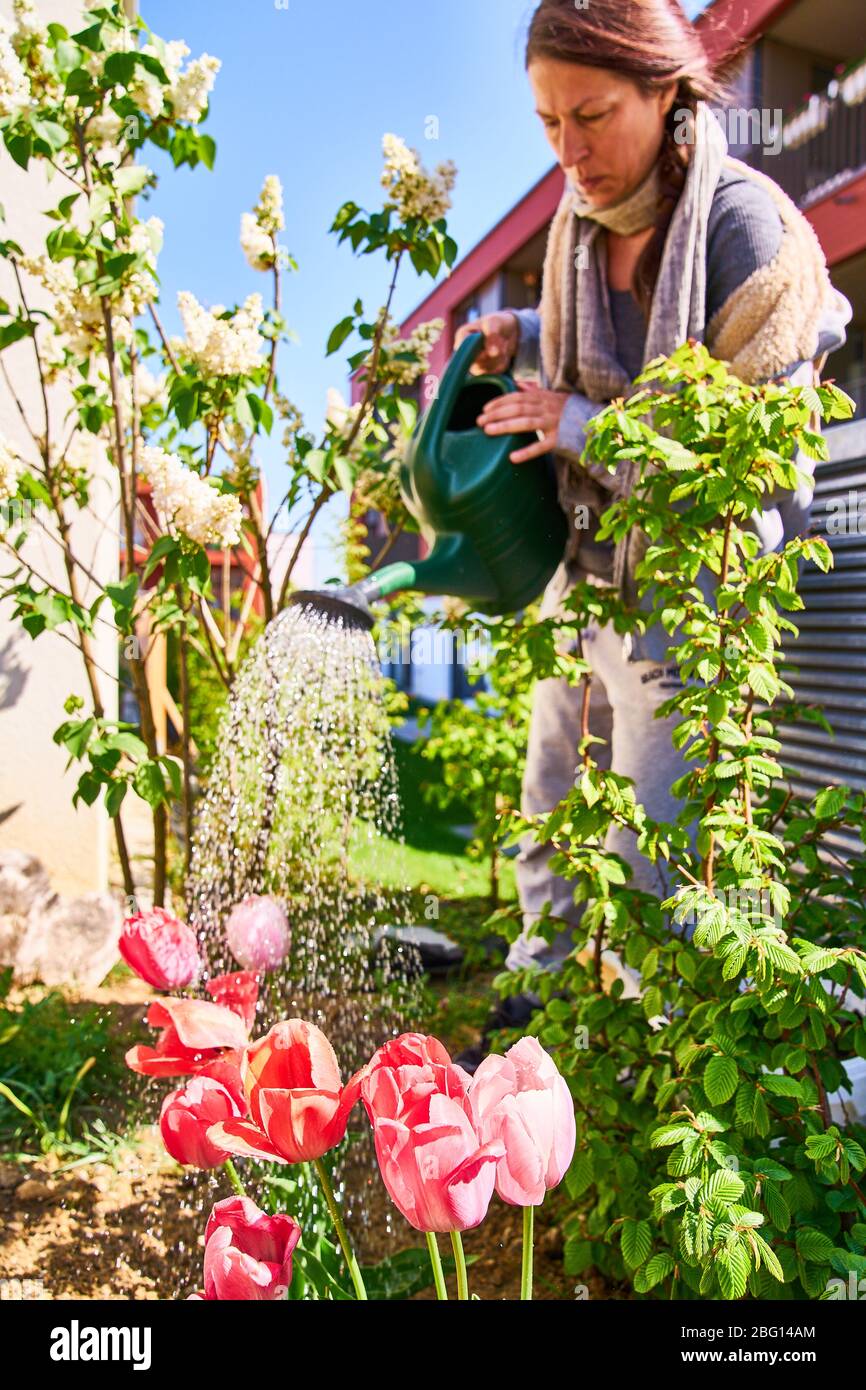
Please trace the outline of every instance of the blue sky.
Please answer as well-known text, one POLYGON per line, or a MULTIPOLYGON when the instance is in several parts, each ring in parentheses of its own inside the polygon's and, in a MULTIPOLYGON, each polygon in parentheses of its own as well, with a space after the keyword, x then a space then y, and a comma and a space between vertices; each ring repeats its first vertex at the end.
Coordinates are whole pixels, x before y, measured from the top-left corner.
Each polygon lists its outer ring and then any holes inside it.
MULTIPOLYGON (((533 109, 522 61, 523 35, 534 6, 529 0, 437 0, 434 6, 398 0, 219 0, 141 0, 141 15, 162 38, 184 38, 195 57, 204 50, 222 59, 206 128, 218 142, 215 170, 174 170, 153 151, 147 158, 162 176, 158 191, 139 211, 163 217, 167 235, 160 261, 163 315, 170 333, 180 330, 175 307, 177 290, 189 289, 204 303, 233 303, 255 289, 268 291, 269 279, 248 269, 237 241, 240 213, 254 204, 265 174, 277 173, 284 184, 288 242, 300 271, 287 280, 284 311, 300 342, 283 350, 280 387, 301 408, 313 433, 321 428, 328 385, 345 386, 342 357, 324 358, 329 329, 349 311, 358 294, 372 313, 382 304, 387 283, 385 262, 373 257, 357 260, 327 232, 335 211, 348 198, 373 209, 380 204, 381 134, 391 130, 416 148, 428 166, 452 158, 460 169, 449 223, 463 255, 551 165, 550 152, 533 109), (424 138, 430 116, 438 118, 439 140, 424 138)), ((395 300, 397 316, 402 318, 431 287, 408 271, 395 300)), ((270 448, 267 469, 273 495, 281 480, 277 450, 270 448)))

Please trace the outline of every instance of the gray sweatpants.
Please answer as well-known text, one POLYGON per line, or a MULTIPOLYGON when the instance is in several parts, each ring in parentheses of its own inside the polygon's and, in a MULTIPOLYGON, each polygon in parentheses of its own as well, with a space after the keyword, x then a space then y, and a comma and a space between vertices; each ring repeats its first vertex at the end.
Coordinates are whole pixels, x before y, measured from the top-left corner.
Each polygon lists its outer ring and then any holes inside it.
MULTIPOLYGON (((669 790, 688 767, 672 744, 672 731, 680 717, 654 718, 656 709, 682 687, 677 668, 647 660, 627 660, 622 637, 610 626, 591 625, 581 636, 582 654, 592 667, 590 733, 606 740, 606 747, 593 746, 593 756, 601 766, 633 779, 637 799, 652 819, 673 820, 681 806, 669 790)), ((574 787, 581 729, 582 690, 560 679, 539 681, 534 696, 522 793, 522 810, 528 815, 549 813, 574 787)), ((507 967, 513 971, 533 965, 555 971, 573 948, 570 930, 565 927, 551 945, 529 931, 549 901, 552 915, 576 925, 585 905, 573 902, 573 883, 551 873, 548 863, 555 850, 525 837, 517 861, 517 882, 524 928, 507 957, 507 967)), ((668 885, 662 870, 638 853, 632 832, 612 830, 604 846, 622 857, 632 869, 631 885, 648 892, 665 895, 668 885)), ((562 565, 548 587, 541 606, 541 616, 552 616, 575 579, 593 579, 592 575, 568 570, 562 565)), ((604 952, 605 963, 625 981, 627 994, 636 994, 635 977, 612 952, 604 952)))

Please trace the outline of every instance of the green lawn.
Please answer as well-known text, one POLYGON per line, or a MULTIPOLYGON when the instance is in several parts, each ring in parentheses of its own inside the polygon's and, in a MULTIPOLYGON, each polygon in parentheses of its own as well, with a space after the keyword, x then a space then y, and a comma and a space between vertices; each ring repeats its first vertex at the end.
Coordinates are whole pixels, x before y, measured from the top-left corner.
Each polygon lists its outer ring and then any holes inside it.
MULTIPOLYGON (((443 808, 429 804, 424 795, 424 787, 436 778, 436 764, 425 759, 408 744, 396 738, 395 749, 403 814, 404 842, 388 840, 371 852, 366 843, 357 838, 352 851, 352 861, 362 875, 394 888, 409 888, 422 896, 428 893, 444 899, 485 899, 489 893, 490 873, 490 856, 475 860, 467 856, 467 841, 454 827, 471 823, 471 812, 456 799, 443 808)), ((506 860, 501 864, 500 891, 505 900, 516 899, 513 862, 506 860)))

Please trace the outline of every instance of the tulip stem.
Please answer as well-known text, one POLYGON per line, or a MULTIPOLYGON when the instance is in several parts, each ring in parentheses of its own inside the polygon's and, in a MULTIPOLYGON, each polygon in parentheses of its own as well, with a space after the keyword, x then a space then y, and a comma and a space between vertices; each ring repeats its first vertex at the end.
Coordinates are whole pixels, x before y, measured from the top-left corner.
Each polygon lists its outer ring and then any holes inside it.
POLYGON ((467 1267, 460 1232, 455 1230, 451 1232, 451 1240, 456 1266, 458 1289, 458 1300, 465 1301, 469 1299, 467 1267))
POLYGON ((426 1238, 438 1300, 447 1302, 448 1296, 438 1244, 435 1233, 427 1231, 426 1238))
POLYGON ((231 1159, 226 1159, 224 1163, 224 1168, 234 1190, 241 1197, 245 1196, 245 1190, 235 1167, 231 1159))
POLYGON ((361 1301, 367 1301, 367 1294, 359 1265, 350 1244, 345 1226, 323 1161, 319 1158, 314 1160, 313 1164, 329 1210, 356 1293, 356 1298, 361 1301))
POLYGON ((530 1205, 523 1208, 523 1235, 522 1258, 521 1287, 521 1300, 533 1300, 533 1252, 534 1230, 534 1207, 530 1205))

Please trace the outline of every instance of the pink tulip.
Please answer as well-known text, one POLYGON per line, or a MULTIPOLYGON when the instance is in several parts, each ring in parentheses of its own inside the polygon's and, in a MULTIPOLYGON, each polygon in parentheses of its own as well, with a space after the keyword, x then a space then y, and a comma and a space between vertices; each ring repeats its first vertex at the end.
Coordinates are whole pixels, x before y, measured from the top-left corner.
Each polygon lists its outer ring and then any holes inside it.
POLYGON ((249 1198, 233 1197, 217 1203, 213 1208, 205 1231, 204 1292, 191 1297, 206 1300, 280 1300, 286 1297, 292 1277, 292 1254, 301 1236, 300 1227, 289 1214, 266 1215, 249 1198))
POLYGON ((280 904, 270 897, 254 894, 246 897, 231 910, 226 926, 226 941, 235 959, 247 970, 264 973, 276 967, 287 956, 290 945, 290 934, 286 913, 280 904))
POLYGON ((394 1204, 414 1229, 426 1232, 448 1232, 472 1229, 484 1221, 493 1192, 497 1165, 505 1150, 500 1140, 483 1145, 462 1103, 435 1090, 398 1118, 376 1118, 373 1126, 375 1146, 382 1178, 394 1204))
POLYGON ((118 949, 125 961, 138 975, 155 988, 162 990, 182 989, 197 977, 201 965, 195 935, 192 930, 163 908, 155 907, 146 912, 136 914, 124 920, 118 949))
POLYGON ((546 1192, 560 1183, 574 1154, 576 1135, 573 1101, 567 1085, 553 1061, 535 1037, 524 1037, 502 1056, 490 1055, 482 1061, 469 1085, 469 1095, 481 1137, 487 1143, 499 1140, 505 1148, 496 1170, 496 1191, 503 1200, 515 1206, 537 1206, 543 1202, 546 1192))
POLYGON ((350 1084, 360 1083, 362 1099, 373 1128, 375 1146, 383 1181, 395 1205, 416 1230, 442 1232, 469 1229, 483 1222, 492 1195, 497 1162, 504 1151, 500 1141, 485 1146, 479 1138, 468 1093, 470 1078, 464 1070, 452 1063, 446 1049, 437 1039, 419 1034, 404 1034, 381 1047, 350 1084))
POLYGON ((435 1038, 420 1034, 404 1034, 380 1047, 369 1062, 351 1079, 350 1086, 359 1085, 361 1097, 371 1123, 381 1118, 394 1118, 413 1109, 434 1093, 444 1094, 457 1102, 470 1119, 475 1119, 467 1095, 469 1076, 462 1068, 453 1064, 444 1045, 435 1038))
POLYGON ((147 1023, 161 1031, 155 1047, 138 1045, 126 1052, 125 1061, 129 1068, 142 1074, 166 1077, 192 1075, 216 1060, 229 1049, 243 1049, 247 1044, 248 1032, 243 1020, 238 1014, 213 1002, 194 999, 163 998, 152 1002, 147 1013, 147 1023))
POLYGON ((251 1119, 227 1119, 213 1126, 207 1135, 211 1142, 235 1154, 284 1163, 292 1163, 315 1160, 336 1146, 344 1136, 349 1113, 358 1096, 358 1085, 354 1081, 343 1088, 337 1059, 327 1038, 316 1026, 297 1018, 276 1024, 267 1035, 247 1048, 241 1068, 251 1119))
POLYGON ((451 1065, 450 1055, 440 1041, 434 1037, 418 1033, 404 1033, 379 1047, 369 1062, 356 1073, 350 1084, 359 1085, 371 1123, 373 1118, 367 1099, 369 1084, 374 1073, 383 1069, 392 1070, 400 1068, 423 1067, 432 1065, 447 1066, 451 1065))
POLYGON ((160 1130, 166 1150, 181 1165, 205 1169, 215 1168, 225 1162, 229 1155, 212 1143, 207 1136, 208 1128, 226 1118, 244 1117, 246 1113, 246 1100, 239 1069, 240 1054, 235 1052, 207 1065, 182 1087, 165 1096, 160 1115, 160 1130))

